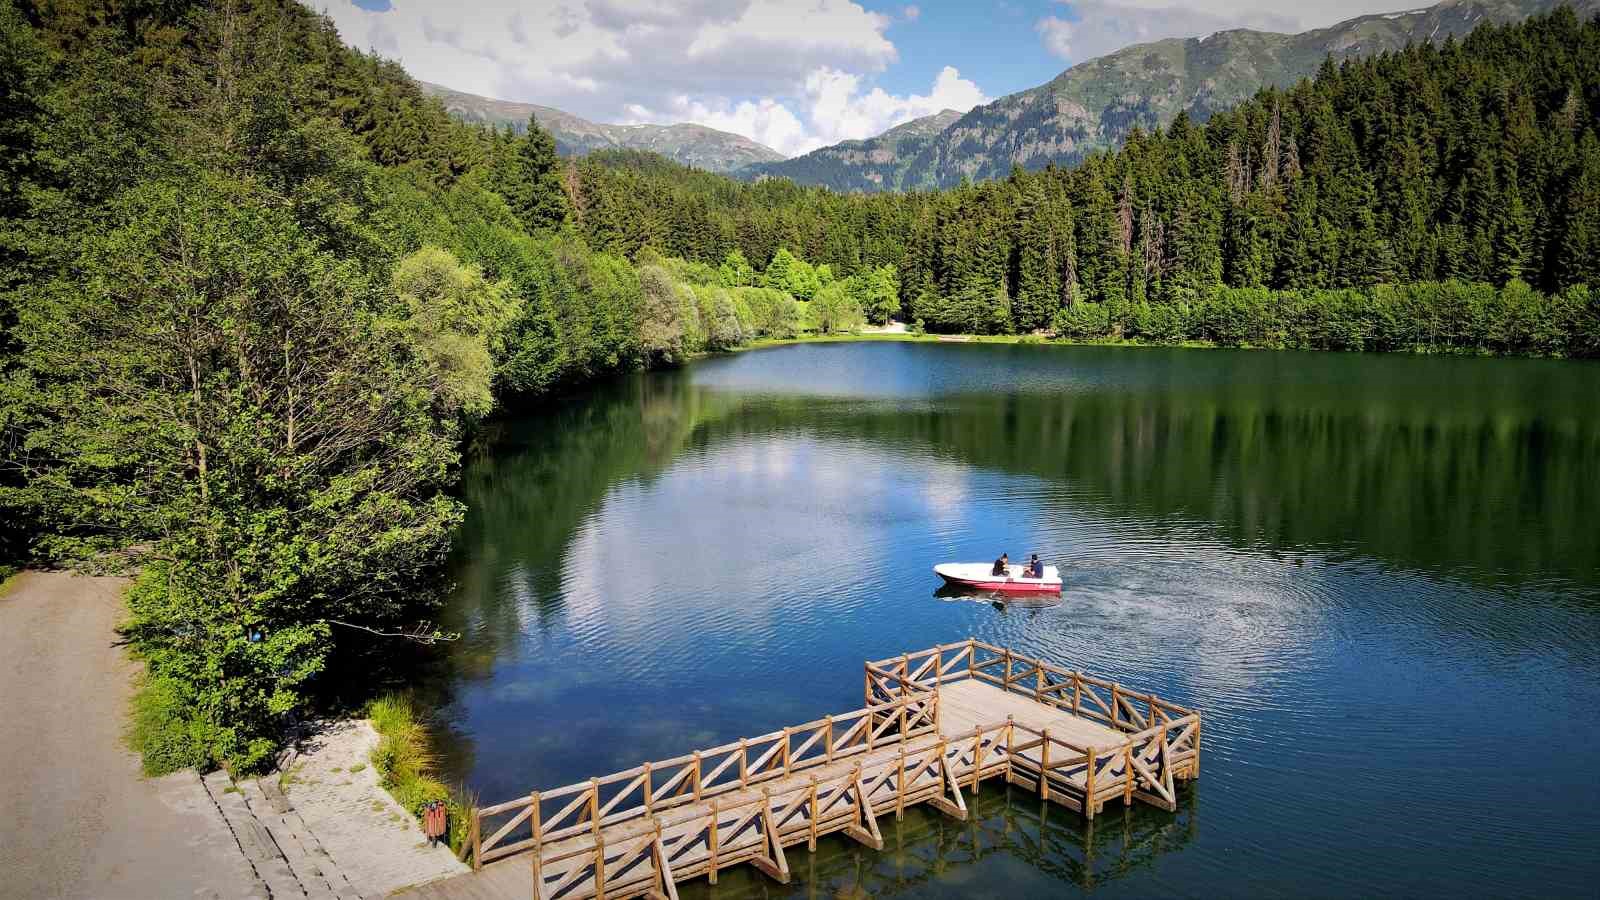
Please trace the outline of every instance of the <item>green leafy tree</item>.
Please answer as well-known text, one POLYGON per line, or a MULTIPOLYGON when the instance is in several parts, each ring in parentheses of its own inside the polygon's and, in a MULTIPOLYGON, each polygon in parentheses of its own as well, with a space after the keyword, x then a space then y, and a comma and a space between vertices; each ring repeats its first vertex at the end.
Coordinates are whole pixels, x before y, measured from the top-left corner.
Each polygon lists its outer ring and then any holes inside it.
POLYGON ((808 306, 813 324, 818 331, 824 334, 851 331, 860 327, 864 320, 863 311, 848 289, 846 283, 835 281, 821 288, 808 306))
POLYGON ((204 175, 140 186, 116 205, 110 230, 89 240, 77 262, 87 281, 58 280, 42 290, 21 316, 23 384, 36 414, 29 485, 8 499, 35 505, 50 528, 49 546, 69 558, 133 546, 144 567, 130 601, 129 633, 155 678, 182 691, 186 719, 167 731, 205 742, 195 754, 253 769, 276 748, 280 719, 302 703, 307 683, 324 667, 335 627, 390 624, 406 614, 415 585, 441 560, 461 507, 445 493, 456 456, 452 418, 462 399, 441 387, 424 353, 380 314, 383 293, 357 269, 308 244, 294 218, 257 185, 204 175))
POLYGON ((726 287, 743 287, 756 285, 758 276, 741 251, 736 248, 729 251, 724 258, 718 271, 720 283, 726 287))

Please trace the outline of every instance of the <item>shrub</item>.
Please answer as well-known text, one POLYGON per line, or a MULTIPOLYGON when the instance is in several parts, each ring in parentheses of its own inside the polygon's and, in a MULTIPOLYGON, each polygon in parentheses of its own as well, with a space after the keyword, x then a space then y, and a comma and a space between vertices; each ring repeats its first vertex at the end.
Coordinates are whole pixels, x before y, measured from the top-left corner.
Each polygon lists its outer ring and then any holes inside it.
POLYGON ((191 768, 207 768, 211 760, 211 737, 204 722, 194 717, 192 701, 182 683, 172 678, 146 677, 139 686, 132 701, 127 741, 131 748, 141 755, 144 774, 153 777, 191 768))
POLYGON ((1103 304, 1081 302, 1059 310, 1055 318, 1054 329, 1061 336, 1081 339, 1103 337, 1108 334, 1109 324, 1107 312, 1103 304))

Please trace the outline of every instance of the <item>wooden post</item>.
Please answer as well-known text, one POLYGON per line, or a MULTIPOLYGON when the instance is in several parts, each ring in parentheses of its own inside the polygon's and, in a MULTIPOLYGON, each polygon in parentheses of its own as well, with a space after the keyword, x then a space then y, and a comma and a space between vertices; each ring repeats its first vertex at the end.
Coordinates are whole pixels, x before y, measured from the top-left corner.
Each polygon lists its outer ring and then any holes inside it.
POLYGON ((1034 695, 1035 702, 1042 702, 1044 694, 1045 680, 1045 676, 1042 661, 1035 661, 1036 681, 1036 685, 1034 695))
MULTIPOLYGON (((864 705, 869 707, 873 705, 872 701, 871 678, 871 674, 870 670, 864 666, 864 705)), ((866 664, 870 667, 870 662, 866 664)))
POLYGON ((533 843, 531 857, 531 868, 536 897, 540 895, 542 884, 541 859, 542 851, 542 818, 541 801, 539 792, 535 791, 530 794, 529 800, 531 808, 531 834, 533 843))
POLYGON ((898 708, 900 739, 904 741, 907 729, 907 712, 906 714, 907 701, 903 696, 898 702, 898 708))
POLYGON ((741 738, 739 744, 739 776, 741 788, 748 787, 747 754, 747 739, 741 738))
POLYGON ((1113 728, 1120 728, 1120 685, 1114 681, 1111 688, 1111 710, 1112 720, 1111 724, 1113 728))
POLYGON ((816 775, 811 775, 810 780, 809 805, 809 819, 808 850, 813 853, 816 851, 816 845, 818 834, 818 781, 816 775))
POLYGON ((825 716, 824 735, 824 739, 827 762, 832 763, 834 756, 834 746, 833 719, 832 714, 825 716))
POLYGON ((597 778, 591 778, 587 808, 594 842, 595 895, 599 900, 603 900, 605 893, 606 870, 604 846, 604 839, 600 826, 599 803, 599 783, 597 778))
POLYGON ((786 726, 783 731, 783 741, 780 756, 783 771, 786 775, 790 774, 791 758, 791 727, 786 726))
POLYGON ((473 869, 478 870, 482 868, 481 829, 481 814, 474 810, 471 824, 471 842, 473 857, 473 869))
POLYGON ((701 761, 701 755, 699 751, 695 751, 692 755, 692 790, 693 800, 698 803, 701 799, 701 792, 702 788, 701 781, 702 772, 701 761))
POLYGON ((1072 674, 1073 696, 1073 713, 1076 717, 1080 713, 1080 709, 1082 686, 1081 674, 1075 670, 1072 674))
POLYGON ((1083 812, 1085 817, 1092 820, 1095 806, 1094 801, 1096 768, 1097 762, 1095 749, 1091 747, 1087 749, 1088 759, 1088 764, 1086 771, 1085 800, 1083 806, 1083 812))
POLYGON ((901 662, 900 680, 901 684, 901 697, 904 698, 909 695, 910 691, 909 680, 909 654, 903 654, 901 662))
POLYGON ((897 784, 896 811, 896 821, 903 820, 905 791, 906 767, 906 750, 903 742, 899 748, 899 758, 897 784))
POLYGON ((1042 800, 1049 800, 1048 776, 1050 749, 1049 728, 1042 729, 1041 759, 1039 777, 1039 795, 1042 800))
POLYGON ((975 655, 976 651, 974 638, 969 637, 967 644, 968 668, 968 674, 969 678, 974 677, 976 672, 975 655))
POLYGON ((971 789, 975 795, 979 792, 980 774, 983 760, 982 735, 981 725, 974 725, 973 762, 973 770, 971 782, 971 789))
POLYGON ((1014 756, 1012 750, 1014 743, 1014 717, 1008 714, 1006 724, 1005 744, 1006 754, 1006 780, 1009 784, 1012 773, 1014 756))
POLYGON ((708 839, 709 859, 708 882, 716 885, 718 853, 718 820, 719 816, 718 799, 711 799, 708 839))
MULTIPOLYGON (((1124 773, 1125 781, 1123 798, 1125 806, 1131 805, 1135 776, 1132 760, 1132 749, 1131 744, 1124 746, 1124 773)), ((1162 739, 1158 735, 1158 741, 1162 739)))
POLYGON ((1012 667, 1012 654, 1010 648, 1006 647, 1003 651, 1002 689, 1008 691, 1011 683, 1012 667))
POLYGON ((653 775, 652 764, 648 761, 643 764, 643 781, 642 790, 644 806, 648 815, 653 815, 653 775))

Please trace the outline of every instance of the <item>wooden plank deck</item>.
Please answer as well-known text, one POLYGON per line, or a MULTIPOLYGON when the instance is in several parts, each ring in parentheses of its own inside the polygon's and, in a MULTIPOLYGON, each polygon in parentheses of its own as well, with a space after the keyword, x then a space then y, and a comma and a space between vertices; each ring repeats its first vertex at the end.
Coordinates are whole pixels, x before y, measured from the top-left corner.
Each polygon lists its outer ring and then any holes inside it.
POLYGON ((1039 703, 1029 698, 976 679, 967 679, 938 687, 941 733, 949 737, 970 734, 973 727, 1010 717, 1034 730, 1048 730, 1055 735, 1080 746, 1110 748, 1122 744, 1127 736, 1107 726, 1039 703))
POLYGON ((955 818, 967 818, 964 792, 976 791, 984 779, 1000 777, 1091 818, 1107 801, 1143 801, 1175 811, 1174 778, 1198 777, 1199 714, 1154 697, 972 640, 866 665, 864 692, 869 705, 854 711, 478 810, 471 851, 479 872, 418 888, 409 895, 457 900, 584 900, 589 897, 676 897, 675 884, 747 862, 782 884, 791 878, 785 848, 803 843, 814 852, 818 836, 839 832, 881 851, 878 817, 924 802, 955 818))

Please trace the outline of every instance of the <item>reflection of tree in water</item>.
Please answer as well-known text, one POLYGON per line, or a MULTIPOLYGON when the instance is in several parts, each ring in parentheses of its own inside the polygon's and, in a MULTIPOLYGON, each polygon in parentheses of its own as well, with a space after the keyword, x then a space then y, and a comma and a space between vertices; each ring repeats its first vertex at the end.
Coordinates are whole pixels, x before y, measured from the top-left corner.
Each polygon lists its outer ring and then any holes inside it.
POLYGON ((1448 403, 1439 398, 1334 388, 1273 393, 1266 385, 1229 385, 1193 390, 1134 391, 1109 388, 1058 394, 949 396, 909 411, 896 404, 799 398, 765 399, 706 425, 708 442, 788 432, 866 440, 909 455, 939 454, 970 466, 1037 477, 1070 490, 1072 502, 1126 521, 1129 512, 1154 523, 1177 517, 1207 523, 1231 543, 1287 550, 1348 550, 1410 568, 1480 575, 1511 581, 1557 576, 1590 580, 1600 557, 1600 531, 1588 526, 1589 511, 1600 505, 1600 420, 1553 415, 1518 405, 1448 403))
POLYGON ((1104 814, 1091 821, 1026 792, 991 782, 979 794, 966 796, 970 817, 964 823, 925 808, 910 809, 901 823, 888 816, 880 819, 886 849, 880 853, 836 835, 820 841, 816 854, 807 853, 804 843, 785 850, 794 878, 790 885, 777 885, 745 865, 720 873, 716 887, 699 880, 678 886, 682 897, 726 900, 753 897, 857 898, 903 896, 966 896, 978 885, 1019 896, 1053 894, 1066 882, 1088 891, 1151 865, 1163 854, 1189 845, 1197 832, 1194 786, 1187 784, 1176 815, 1140 806, 1107 805, 1104 814), (1021 879, 1038 878, 1037 885, 1019 884, 1017 870, 997 868, 1006 861, 1028 867, 1021 879))

